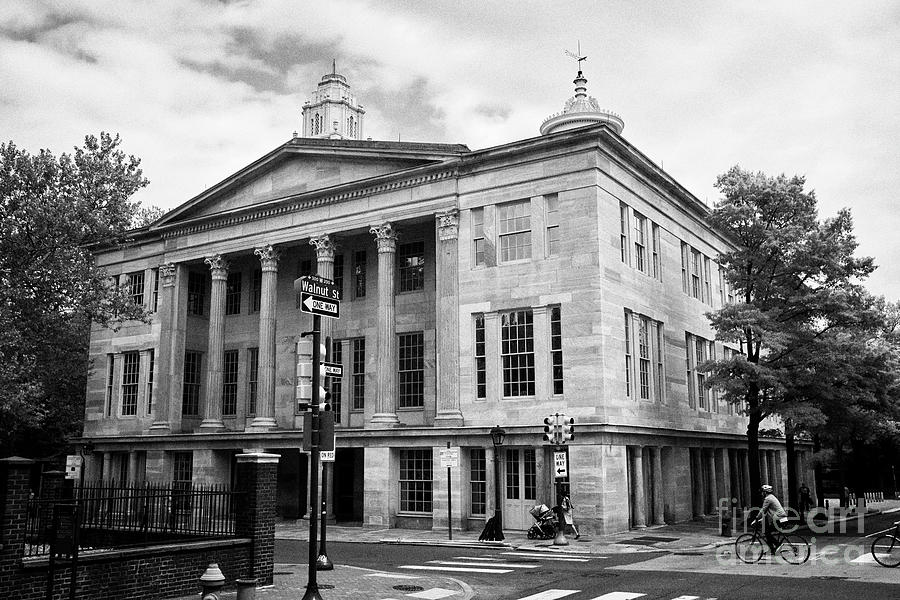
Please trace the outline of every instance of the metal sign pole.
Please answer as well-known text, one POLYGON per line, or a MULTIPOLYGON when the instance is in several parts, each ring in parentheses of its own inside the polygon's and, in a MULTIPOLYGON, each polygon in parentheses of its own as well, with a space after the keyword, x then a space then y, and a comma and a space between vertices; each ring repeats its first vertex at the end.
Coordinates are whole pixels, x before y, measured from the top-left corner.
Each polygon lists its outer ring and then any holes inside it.
POLYGON ((317 585, 317 571, 316 567, 318 555, 317 532, 318 527, 317 518, 319 508, 318 497, 319 443, 319 391, 320 334, 321 317, 313 314, 313 341, 312 396, 312 427, 309 433, 310 439, 310 468, 309 513, 310 522, 309 535, 308 583, 302 600, 322 600, 317 585))
MULTIPOLYGON (((447 471, 447 487, 448 503, 447 501, 448 509, 448 539, 452 541, 452 500, 451 477, 451 468, 448 464, 447 471)), ((450 441, 447 441, 446 446, 449 451, 450 446, 450 441)))

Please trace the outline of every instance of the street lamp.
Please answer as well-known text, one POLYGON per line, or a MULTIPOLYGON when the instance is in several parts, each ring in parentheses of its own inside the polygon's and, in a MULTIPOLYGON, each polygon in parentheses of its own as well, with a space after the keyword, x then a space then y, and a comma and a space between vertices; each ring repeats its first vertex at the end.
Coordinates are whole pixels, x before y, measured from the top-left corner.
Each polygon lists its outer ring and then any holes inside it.
POLYGON ((494 539, 503 540, 504 536, 502 530, 502 515, 501 492, 500 463, 500 448, 507 432, 498 425, 490 429, 491 438, 494 449, 494 477, 495 499, 495 512, 494 516, 495 522, 495 526, 494 539))

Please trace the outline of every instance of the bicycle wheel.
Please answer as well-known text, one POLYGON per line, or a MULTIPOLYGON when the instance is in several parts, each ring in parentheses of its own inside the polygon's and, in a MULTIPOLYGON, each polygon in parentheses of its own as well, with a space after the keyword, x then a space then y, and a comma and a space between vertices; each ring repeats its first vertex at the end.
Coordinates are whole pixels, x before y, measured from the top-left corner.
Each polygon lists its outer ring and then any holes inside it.
POLYGON ((753 533, 744 533, 737 538, 734 545, 735 549, 735 553, 738 558, 744 562, 752 564, 758 562, 764 553, 764 544, 761 538, 757 535, 753 533))
POLYGON ((900 565, 900 540, 892 535, 887 534, 879 537, 872 543, 871 552, 877 563, 883 566, 893 568, 900 565))
POLYGON ((798 565, 807 561, 810 556, 810 547, 807 541, 801 536, 797 534, 783 534, 782 538, 782 542, 776 553, 784 560, 789 563, 798 565))

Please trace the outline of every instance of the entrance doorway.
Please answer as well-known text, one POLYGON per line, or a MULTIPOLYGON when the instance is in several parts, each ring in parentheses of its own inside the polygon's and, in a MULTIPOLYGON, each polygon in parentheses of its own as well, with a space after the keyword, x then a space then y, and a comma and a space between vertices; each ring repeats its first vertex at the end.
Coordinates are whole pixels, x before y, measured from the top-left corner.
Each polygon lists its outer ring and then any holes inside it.
POLYGON ((503 529, 524 530, 531 526, 532 519, 528 511, 536 504, 538 483, 537 474, 536 450, 532 448, 505 448, 501 472, 501 484, 503 488, 503 529))
POLYGON ((308 474, 307 455, 302 453, 296 448, 271 449, 272 452, 282 455, 278 462, 277 475, 277 513, 280 518, 290 520, 302 518, 306 514, 308 502, 307 497, 307 478, 308 474))
POLYGON ((335 520, 345 525, 362 525, 364 516, 364 450, 360 448, 336 448, 333 476, 333 499, 335 520))

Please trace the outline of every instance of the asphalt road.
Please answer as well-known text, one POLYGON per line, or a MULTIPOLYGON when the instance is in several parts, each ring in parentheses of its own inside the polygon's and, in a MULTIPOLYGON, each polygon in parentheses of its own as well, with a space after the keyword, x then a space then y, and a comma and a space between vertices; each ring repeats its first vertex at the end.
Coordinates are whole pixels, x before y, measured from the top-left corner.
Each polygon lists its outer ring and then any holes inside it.
MULTIPOLYGON (((540 553, 500 549, 380 544, 328 543, 328 555, 334 562, 410 575, 429 572, 451 576, 470 584, 479 600, 633 600, 707 600, 808 599, 822 600, 856 598, 870 600, 900 598, 900 569, 887 569, 866 561, 870 534, 890 527, 897 514, 866 518, 864 532, 857 531, 855 521, 848 524, 846 533, 817 533, 813 559, 803 566, 788 565, 778 560, 766 560, 754 566, 736 562, 728 546, 703 552, 602 554, 540 553)), ((276 563, 305 563, 308 545, 304 542, 278 541, 276 545, 276 563)))

